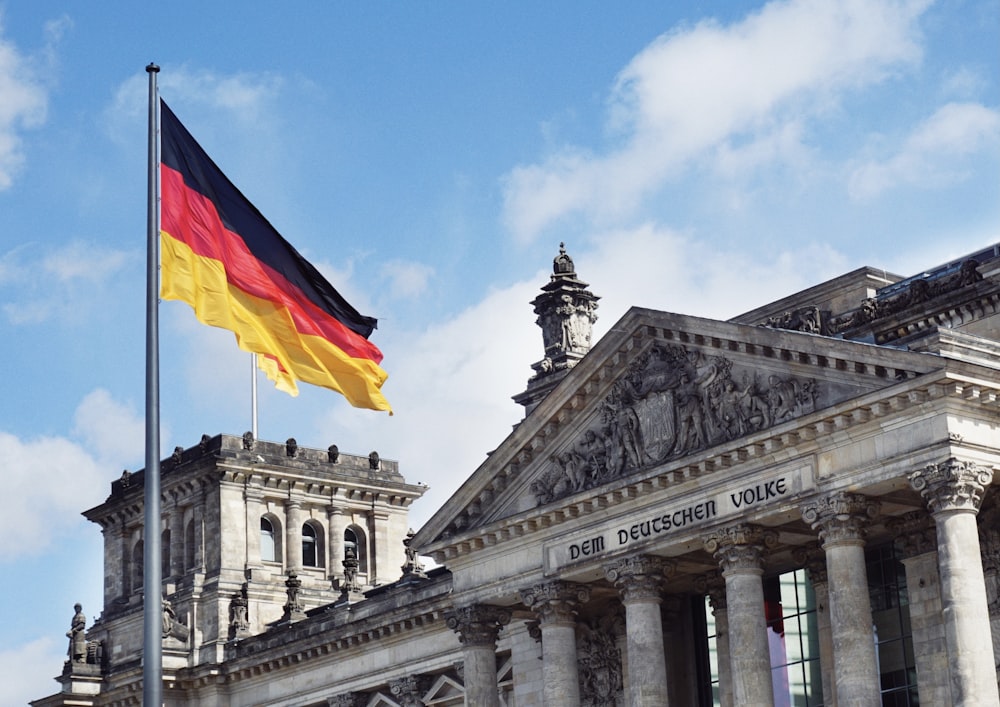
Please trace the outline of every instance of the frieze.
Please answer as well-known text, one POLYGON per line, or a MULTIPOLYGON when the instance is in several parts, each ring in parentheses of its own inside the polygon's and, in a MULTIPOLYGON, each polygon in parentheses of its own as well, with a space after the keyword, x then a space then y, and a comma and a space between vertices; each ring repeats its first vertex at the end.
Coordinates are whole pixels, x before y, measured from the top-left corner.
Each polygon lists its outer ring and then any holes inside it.
POLYGON ((543 474, 530 485, 539 506, 575 493, 749 434, 814 411, 817 394, 816 381, 735 369, 732 361, 723 355, 710 356, 686 346, 658 344, 638 358, 602 401, 599 421, 584 432, 565 450, 551 455, 543 474))
POLYGON ((811 471, 807 466, 736 484, 732 484, 713 492, 680 500, 616 518, 597 526, 546 545, 544 552, 547 571, 553 571, 567 565, 599 559, 613 553, 638 547, 650 542, 668 539, 676 533, 701 527, 728 518, 741 517, 745 514, 800 495, 813 484, 811 471))

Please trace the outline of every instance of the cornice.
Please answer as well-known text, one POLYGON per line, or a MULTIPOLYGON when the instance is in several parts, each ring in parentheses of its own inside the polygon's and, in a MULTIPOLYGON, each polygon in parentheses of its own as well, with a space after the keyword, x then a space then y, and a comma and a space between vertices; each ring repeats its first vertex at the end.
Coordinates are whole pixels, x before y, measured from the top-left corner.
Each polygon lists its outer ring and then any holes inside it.
MULTIPOLYGON (((866 425, 875 425, 875 431, 881 430, 885 421, 895 418, 905 418, 913 411, 948 399, 982 406, 994 413, 1000 409, 1000 382, 989 384, 942 371, 908 380, 886 389, 874 391, 836 406, 836 410, 824 409, 724 445, 719 445, 654 469, 650 474, 627 477, 479 527, 474 526, 475 518, 468 516, 469 506, 464 511, 470 522, 469 530, 456 531, 421 546, 421 551, 443 564, 474 552, 512 540, 529 537, 577 518, 625 504, 654 492, 677 486, 691 480, 732 473, 735 468, 744 465, 763 466, 818 452, 822 438, 832 435, 845 437, 866 425)), ((514 477, 519 473, 508 466, 508 477, 514 477)), ((544 444, 536 447, 537 454, 544 454, 544 444)))
POLYGON ((416 535, 422 552, 429 552, 445 534, 463 531, 454 525, 456 508, 461 508, 457 520, 476 518, 536 459, 547 457, 555 440, 561 439, 564 429, 577 425, 580 412, 599 404, 630 362, 655 345, 682 345, 696 348, 708 355, 737 355, 759 357, 761 364, 773 360, 774 366, 792 368, 799 374, 835 379, 848 384, 862 378, 884 387, 921 376, 946 365, 940 357, 815 335, 707 319, 633 307, 619 321, 490 456, 416 535))

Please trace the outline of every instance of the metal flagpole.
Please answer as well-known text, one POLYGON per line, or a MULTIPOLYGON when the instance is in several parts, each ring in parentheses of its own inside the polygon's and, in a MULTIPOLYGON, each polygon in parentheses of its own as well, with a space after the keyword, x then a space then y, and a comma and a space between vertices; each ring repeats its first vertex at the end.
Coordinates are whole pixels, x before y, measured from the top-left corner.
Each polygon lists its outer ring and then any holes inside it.
POLYGON ((251 431, 254 439, 256 440, 258 436, 257 395, 257 353, 251 353, 251 405, 252 409, 251 414, 251 431))
POLYGON ((160 183, 159 176, 159 116, 156 80, 159 67, 151 62, 146 68, 149 78, 148 188, 147 227, 146 407, 144 501, 145 505, 143 543, 144 552, 143 583, 144 608, 143 619, 143 707, 161 707, 162 703, 162 587, 160 518, 161 514, 160 482, 158 315, 159 217, 160 183))

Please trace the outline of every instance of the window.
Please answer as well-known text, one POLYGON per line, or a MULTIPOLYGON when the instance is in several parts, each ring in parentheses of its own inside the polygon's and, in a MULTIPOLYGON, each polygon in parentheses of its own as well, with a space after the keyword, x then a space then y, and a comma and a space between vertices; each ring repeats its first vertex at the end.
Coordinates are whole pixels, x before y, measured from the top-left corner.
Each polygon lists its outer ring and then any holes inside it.
POLYGON ((819 654, 816 602, 812 586, 803 568, 777 576, 765 579, 763 583, 775 705, 790 707, 816 707, 823 702, 822 681, 819 654))
POLYGON ((140 590, 143 586, 144 576, 144 564, 143 557, 144 553, 143 546, 143 542, 140 538, 133 546, 131 560, 131 590, 134 591, 140 590))
MULTIPOLYGON (((823 701, 815 596, 805 570, 801 569, 763 580, 764 602, 762 609, 766 619, 774 695, 774 706, 779 707, 820 707, 823 701)), ((701 610, 696 612, 696 629, 701 635, 698 671, 700 686, 700 700, 702 705, 720 705, 718 633, 708 596, 698 602, 701 610)), ((729 651, 740 650, 739 646, 730 645, 729 651)))
POLYGON ((268 518, 262 517, 260 521, 260 530, 261 534, 260 541, 260 553, 261 561, 272 562, 276 562, 276 547, 274 527, 272 523, 268 518))
POLYGON ((171 576, 171 557, 170 552, 171 534, 169 529, 162 531, 161 538, 161 575, 164 579, 171 576))
POLYGON ((187 522, 185 533, 185 540, 184 544, 185 556, 185 568, 189 570, 194 569, 196 561, 195 542, 195 527, 194 520, 192 519, 187 522))
POLYGON ((912 707, 919 704, 905 570, 898 558, 892 544, 869 549, 866 553, 866 565, 875 634, 877 659, 879 666, 883 707, 912 707))
POLYGON ((368 569, 367 564, 367 550, 365 540, 364 532, 356 526, 346 528, 344 535, 344 560, 348 555, 348 551, 351 551, 358 563, 358 571, 363 574, 367 573, 368 569))
POLYGON ((302 528, 302 563, 304 567, 317 567, 317 534, 313 525, 307 522, 302 528))

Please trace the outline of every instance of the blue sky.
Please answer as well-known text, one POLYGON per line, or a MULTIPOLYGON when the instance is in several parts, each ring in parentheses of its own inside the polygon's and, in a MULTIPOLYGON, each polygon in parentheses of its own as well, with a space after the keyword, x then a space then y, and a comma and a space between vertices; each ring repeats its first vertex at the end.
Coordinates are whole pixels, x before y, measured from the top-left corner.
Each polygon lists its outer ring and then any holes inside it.
MULTIPOLYGON (((562 240, 600 301, 598 334, 605 332, 632 304, 723 319, 865 264, 905 275, 1000 240, 1000 6, 993 0, 706 2, 266 3, 0 2, 0 333, 5 374, 0 389, 0 460, 8 503, 0 520, 0 704, 14 704, 56 692, 74 601, 92 618, 101 611, 101 534, 79 514, 106 498, 111 480, 143 465, 146 119, 146 63, 158 62, 160 94, 238 187, 362 312, 376 316, 394 417, 350 407, 327 390, 306 389, 294 400, 260 383, 260 437, 398 459, 407 478, 433 487, 411 512, 415 528, 425 521, 522 416, 510 397, 523 389, 543 346, 529 303, 544 283, 562 240)), ((241 433, 250 428, 249 362, 229 333, 200 326, 186 305, 172 302, 160 306, 163 451, 195 444, 203 433, 241 433)))

